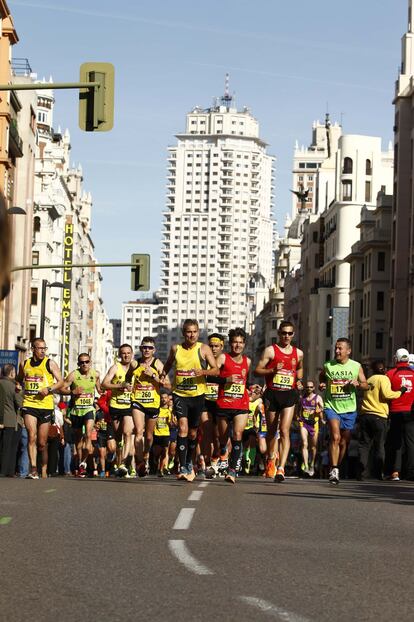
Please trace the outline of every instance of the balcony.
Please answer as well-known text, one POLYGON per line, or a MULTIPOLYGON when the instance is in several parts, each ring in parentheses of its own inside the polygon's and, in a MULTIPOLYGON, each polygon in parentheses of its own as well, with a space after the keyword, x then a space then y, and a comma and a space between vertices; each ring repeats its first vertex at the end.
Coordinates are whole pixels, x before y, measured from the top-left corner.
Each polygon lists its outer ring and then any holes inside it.
POLYGON ((11 157, 18 158, 23 157, 23 142, 19 135, 18 131, 17 122, 15 119, 11 119, 9 127, 9 154, 11 157))

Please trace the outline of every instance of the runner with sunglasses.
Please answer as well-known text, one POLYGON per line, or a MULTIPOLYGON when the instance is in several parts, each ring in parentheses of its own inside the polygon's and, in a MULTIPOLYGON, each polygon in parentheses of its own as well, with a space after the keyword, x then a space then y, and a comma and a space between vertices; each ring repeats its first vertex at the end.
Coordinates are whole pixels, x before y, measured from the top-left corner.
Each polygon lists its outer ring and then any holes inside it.
POLYGON ((64 386, 60 392, 64 395, 70 395, 71 397, 69 404, 69 415, 74 433, 78 462, 78 469, 75 469, 79 477, 86 478, 87 470, 87 460, 93 454, 92 435, 94 429, 95 417, 95 390, 101 395, 102 391, 98 372, 91 368, 91 360, 88 353, 82 353, 78 355, 78 369, 73 371, 66 377, 64 386))
POLYGON ((294 337, 294 325, 289 321, 282 321, 279 326, 278 331, 279 342, 265 348, 254 373, 265 378, 266 388, 263 398, 266 410, 267 430, 267 440, 269 456, 266 472, 270 477, 274 471, 275 453, 275 440, 278 423, 280 432, 280 460, 275 475, 275 482, 283 482, 285 478, 285 465, 289 454, 290 444, 290 429, 296 405, 299 397, 298 391, 303 389, 302 379, 303 375, 303 352, 291 343, 294 337))
MULTIPOLYGON (((149 456, 153 441, 154 431, 160 411, 160 376, 163 372, 164 367, 161 361, 155 357, 155 340, 151 337, 143 337, 140 347, 141 359, 137 360, 138 365, 133 374, 133 383, 131 399, 132 407, 132 414, 135 430, 135 452, 137 464, 137 472, 140 478, 149 474, 149 456)), ((171 388, 167 377, 162 384, 166 389, 171 388)))
POLYGON ((22 413, 28 436, 28 451, 30 463, 30 471, 27 477, 31 479, 39 479, 37 468, 37 456, 41 454, 42 468, 42 477, 47 477, 48 447, 48 437, 49 429, 54 413, 54 406, 53 393, 58 393, 63 384, 61 373, 56 363, 47 357, 47 349, 45 341, 40 338, 35 338, 32 343, 32 357, 28 358, 20 366, 17 381, 23 384, 24 394, 22 413))

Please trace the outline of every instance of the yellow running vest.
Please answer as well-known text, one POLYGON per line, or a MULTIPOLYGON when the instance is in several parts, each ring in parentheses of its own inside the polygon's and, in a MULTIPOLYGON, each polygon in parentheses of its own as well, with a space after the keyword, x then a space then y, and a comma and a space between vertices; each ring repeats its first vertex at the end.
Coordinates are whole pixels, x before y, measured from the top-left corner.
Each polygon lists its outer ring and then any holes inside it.
POLYGON ((52 386, 54 383, 54 377, 47 369, 47 363, 49 359, 46 356, 40 363, 39 365, 32 365, 32 358, 26 360, 23 367, 24 375, 24 396, 23 407, 49 410, 54 409, 54 404, 53 395, 42 396, 38 395, 40 389, 52 386))
MULTIPOLYGON (((129 409, 131 405, 131 392, 124 391, 124 387, 119 389, 112 389, 110 401, 109 405, 114 408, 121 409, 129 409)), ((122 365, 118 361, 117 366, 117 370, 112 380, 112 384, 123 384, 126 380, 126 373, 122 365)))
MULTIPOLYGON (((131 401, 139 404, 146 408, 153 408, 158 409, 160 405, 160 395, 158 386, 155 386, 144 372, 144 367, 141 363, 134 372, 133 375, 133 385, 131 401)), ((154 359, 150 366, 156 374, 158 379, 158 372, 155 366, 156 359, 154 359)))
POLYGON ((194 347, 187 349, 180 345, 177 346, 175 361, 175 371, 173 387, 173 392, 177 395, 184 397, 193 397, 206 394, 206 385, 205 376, 195 376, 188 372, 192 369, 202 369, 206 367, 206 363, 201 356, 201 342, 197 342, 194 347))
POLYGON ((154 436, 170 436, 170 428, 169 424, 171 419, 171 411, 167 408, 161 408, 159 415, 156 421, 156 425, 154 431, 154 436))

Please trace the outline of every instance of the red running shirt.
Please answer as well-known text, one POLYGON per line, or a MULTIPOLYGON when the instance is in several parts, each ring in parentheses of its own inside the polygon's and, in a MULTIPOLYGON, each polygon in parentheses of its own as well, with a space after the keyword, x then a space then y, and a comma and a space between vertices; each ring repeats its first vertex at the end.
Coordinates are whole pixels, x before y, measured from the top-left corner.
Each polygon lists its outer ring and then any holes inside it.
POLYGON ((414 372, 408 367, 407 363, 397 363, 396 367, 389 370, 386 374, 390 380, 392 391, 398 391, 403 386, 407 387, 407 391, 401 395, 401 397, 394 399, 389 402, 390 406, 389 405, 390 412, 410 412, 414 401, 414 372))
POLYGON ((238 376, 239 380, 237 382, 227 383, 224 385, 219 385, 219 393, 217 401, 217 405, 218 409, 231 409, 249 411, 249 397, 246 386, 249 368, 247 358, 244 354, 241 363, 236 363, 229 354, 225 353, 225 360, 224 364, 220 370, 220 377, 226 378, 233 375, 238 376))
POLYGON ((296 388, 297 375, 298 357, 297 348, 293 346, 290 354, 285 353, 275 344, 273 344, 274 352, 274 357, 266 366, 267 369, 275 369, 274 376, 266 376, 266 385, 268 389, 279 391, 288 391, 296 388))

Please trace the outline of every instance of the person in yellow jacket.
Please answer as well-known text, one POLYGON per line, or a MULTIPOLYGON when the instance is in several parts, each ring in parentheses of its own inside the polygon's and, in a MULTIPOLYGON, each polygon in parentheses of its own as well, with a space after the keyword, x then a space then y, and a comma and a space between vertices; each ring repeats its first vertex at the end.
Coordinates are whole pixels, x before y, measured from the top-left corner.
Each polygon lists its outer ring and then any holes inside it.
POLYGON ((399 398, 405 390, 404 386, 401 391, 392 391, 390 379, 386 375, 386 369, 383 361, 374 361, 371 366, 373 373, 368 379, 368 389, 364 393, 360 408, 360 434, 358 447, 359 453, 359 472, 358 479, 363 480, 368 475, 368 463, 371 445, 373 445, 373 473, 379 479, 383 479, 383 475, 385 455, 385 440, 387 431, 389 408, 388 402, 393 399, 399 398))
POLYGON ((47 464, 48 460, 47 445, 50 424, 54 415, 54 406, 53 393, 58 393, 64 382, 59 368, 56 363, 46 356, 47 349, 45 341, 40 338, 35 338, 32 343, 32 356, 20 365, 18 380, 23 385, 24 393, 22 412, 28 435, 28 451, 30 464, 29 479, 39 479, 37 468, 37 455, 41 453, 42 461, 42 477, 47 477, 47 464))
POLYGON ((169 371, 174 367, 173 397, 174 411, 178 421, 178 433, 177 444, 180 469, 177 478, 193 482, 195 476, 193 468, 193 456, 197 442, 196 437, 201 415, 205 408, 206 376, 218 376, 219 372, 215 358, 209 346, 199 342, 200 329, 197 320, 187 319, 183 323, 182 332, 184 339, 183 344, 176 344, 172 346, 163 371, 160 375, 161 384, 165 383, 169 371))

